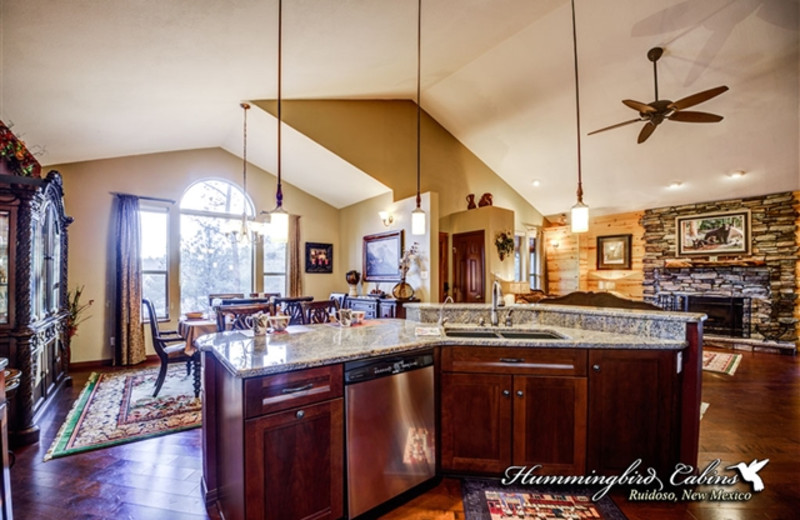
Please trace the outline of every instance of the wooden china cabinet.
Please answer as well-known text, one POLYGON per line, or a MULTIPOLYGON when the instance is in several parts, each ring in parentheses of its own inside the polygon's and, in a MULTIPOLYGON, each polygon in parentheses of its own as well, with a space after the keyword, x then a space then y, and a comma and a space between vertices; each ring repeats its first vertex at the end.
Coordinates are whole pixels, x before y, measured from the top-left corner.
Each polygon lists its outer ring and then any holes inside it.
POLYGON ((69 381, 68 374, 69 353, 66 334, 67 306, 67 227, 73 220, 64 214, 62 178, 58 172, 52 171, 44 178, 38 177, 38 170, 23 170, 13 156, 0 156, 0 356, 9 359, 9 367, 21 370, 20 385, 8 401, 10 442, 19 446, 39 441, 38 415, 62 385, 69 381))

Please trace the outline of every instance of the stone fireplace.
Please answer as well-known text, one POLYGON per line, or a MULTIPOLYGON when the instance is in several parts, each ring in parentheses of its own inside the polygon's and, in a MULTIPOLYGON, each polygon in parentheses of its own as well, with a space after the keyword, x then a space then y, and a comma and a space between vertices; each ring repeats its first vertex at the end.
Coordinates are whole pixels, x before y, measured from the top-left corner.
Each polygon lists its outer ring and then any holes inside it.
POLYGON ((795 329, 794 304, 797 290, 796 269, 797 248, 796 239, 797 202, 791 192, 757 197, 646 210, 641 221, 644 230, 644 298, 666 309, 706 313, 709 318, 704 325, 705 335, 769 341, 785 344, 793 348, 798 336, 795 329), (751 215, 751 254, 747 256, 691 257, 676 257, 675 218, 715 212, 739 211, 749 208, 751 215))

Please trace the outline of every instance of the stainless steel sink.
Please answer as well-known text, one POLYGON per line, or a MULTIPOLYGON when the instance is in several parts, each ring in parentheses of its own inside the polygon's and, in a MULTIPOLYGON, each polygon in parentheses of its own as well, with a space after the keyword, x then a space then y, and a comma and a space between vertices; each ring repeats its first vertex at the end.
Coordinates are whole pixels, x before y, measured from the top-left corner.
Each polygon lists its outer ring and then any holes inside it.
POLYGON ((449 337, 462 338, 485 339, 565 339, 565 336, 550 330, 497 330, 475 329, 445 329, 445 335, 449 337))
POLYGON ((494 331, 482 330, 445 330, 445 334, 449 337, 466 338, 487 338, 496 339, 499 337, 494 331))

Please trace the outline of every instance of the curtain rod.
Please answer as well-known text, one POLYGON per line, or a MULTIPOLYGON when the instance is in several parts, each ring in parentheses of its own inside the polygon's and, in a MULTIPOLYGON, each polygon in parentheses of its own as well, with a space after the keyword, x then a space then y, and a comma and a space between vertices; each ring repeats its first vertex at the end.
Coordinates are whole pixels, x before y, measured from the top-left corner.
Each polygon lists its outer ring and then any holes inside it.
POLYGON ((146 200, 162 202, 173 204, 177 201, 170 199, 136 195, 127 193, 115 192, 108 192, 111 194, 117 196, 130 196, 135 197, 141 200, 146 200))

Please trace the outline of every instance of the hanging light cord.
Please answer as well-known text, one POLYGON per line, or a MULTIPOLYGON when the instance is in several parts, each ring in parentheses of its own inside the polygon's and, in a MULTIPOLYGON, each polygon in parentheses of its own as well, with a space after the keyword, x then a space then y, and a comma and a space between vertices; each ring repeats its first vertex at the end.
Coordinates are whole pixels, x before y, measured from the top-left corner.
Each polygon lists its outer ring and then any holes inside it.
POLYGON ((581 154, 581 140, 580 117, 579 86, 577 47, 575 8, 575 0, 571 0, 572 16, 573 50, 574 64, 576 107, 577 141, 577 158, 578 174, 577 197, 579 203, 583 203, 582 173, 581 154))
POLYGON ((282 208, 283 195, 282 192, 282 178, 281 174, 282 166, 281 152, 282 146, 281 141, 282 101, 281 103, 282 95, 282 0, 278 0, 278 71, 277 78, 278 82, 277 89, 277 143, 278 147, 277 154, 277 178, 276 201, 276 209, 282 208))
POLYGON ((416 147, 417 151, 416 162, 416 208, 420 209, 421 205, 420 186, 421 156, 421 141, 420 137, 421 131, 421 106, 420 108, 421 97, 420 93, 421 89, 420 85, 421 57, 421 6, 422 0, 418 0, 418 6, 417 61, 417 73, 416 96, 417 105, 416 136, 416 147))
MULTIPOLYGON (((250 108, 249 104, 244 102, 239 105, 243 108, 244 115, 243 132, 243 188, 246 197, 247 191, 247 124, 247 113, 250 108)), ((245 213, 245 209, 243 207, 243 214, 245 213)))

